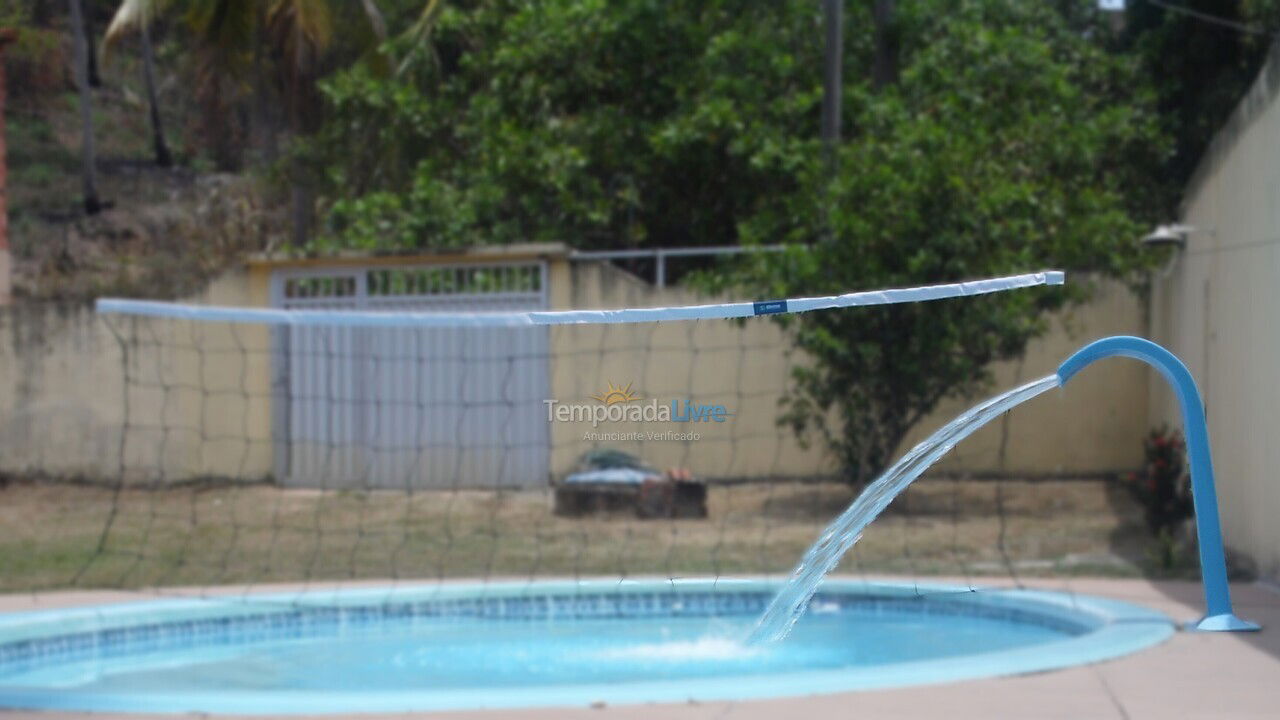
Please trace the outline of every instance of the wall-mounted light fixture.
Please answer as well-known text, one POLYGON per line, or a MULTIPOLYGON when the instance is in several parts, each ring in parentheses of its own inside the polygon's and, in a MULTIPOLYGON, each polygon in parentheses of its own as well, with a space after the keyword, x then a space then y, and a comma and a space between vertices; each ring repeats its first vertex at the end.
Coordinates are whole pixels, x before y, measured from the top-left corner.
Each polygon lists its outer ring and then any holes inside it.
POLYGON ((1182 250, 1185 246, 1187 238, 1191 233, 1198 232, 1197 228, 1187 225, 1174 223, 1160 225, 1141 239, 1142 246, 1155 248, 1162 247, 1175 247, 1182 250))

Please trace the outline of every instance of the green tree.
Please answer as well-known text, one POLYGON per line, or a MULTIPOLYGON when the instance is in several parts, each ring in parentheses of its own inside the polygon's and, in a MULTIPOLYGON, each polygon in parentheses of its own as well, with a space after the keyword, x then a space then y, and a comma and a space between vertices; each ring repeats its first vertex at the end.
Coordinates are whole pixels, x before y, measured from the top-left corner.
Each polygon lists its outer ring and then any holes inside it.
POLYGON ((1114 39, 1114 50, 1135 56, 1156 92, 1156 104, 1162 126, 1173 140, 1172 152, 1168 155, 1160 181, 1164 187, 1163 204, 1167 218, 1175 217, 1182 189, 1199 164, 1202 153, 1252 83, 1280 26, 1280 3, 1275 0, 1173 0, 1157 4, 1146 0, 1128 3, 1123 31, 1114 39))
POLYGON ((400 76, 378 77, 362 67, 338 74, 322 85, 331 105, 312 152, 328 170, 330 204, 326 242, 342 246, 411 248, 563 239, 581 248, 787 242, 787 254, 761 254, 712 275, 709 283, 757 297, 827 294, 866 288, 933 283, 1059 266, 1073 273, 1069 289, 1028 291, 950 302, 808 314, 787 324, 803 356, 782 419, 803 436, 826 441, 853 482, 863 482, 885 466, 909 429, 947 396, 971 394, 984 386, 990 362, 1016 356, 1045 325, 1046 313, 1084 296, 1079 270, 1125 277, 1142 263, 1133 238, 1161 213, 1159 171, 1168 153, 1149 80, 1133 55, 1114 52, 1115 36, 1091 0, 1037 3, 1014 0, 921 0, 848 5, 845 21, 843 137, 833 178, 818 141, 822 40, 819 8, 812 2, 558 0, 531 6, 514 2, 449 6, 439 16, 430 43, 400 76))
MULTIPOLYGON (((821 44, 812 4, 733 1, 652 3, 564 0, 538 4, 504 2, 445 7, 435 24, 428 49, 415 42, 401 47, 401 74, 382 78, 363 66, 340 73, 323 84, 330 101, 326 124, 313 146, 327 170, 332 207, 327 228, 330 241, 346 246, 401 247, 567 240, 579 246, 702 245, 736 243, 738 220, 796 189, 796 169, 816 132, 821 44)), ((849 56, 870 56, 870 40, 850 38, 849 56)))
POLYGON ((864 85, 853 89, 856 135, 841 148, 838 177, 828 184, 816 170, 782 215, 759 214, 740 225, 746 242, 789 240, 807 245, 782 259, 759 257, 738 270, 737 283, 775 296, 839 293, 855 288, 908 285, 1011 273, 1046 267, 1065 268, 1072 280, 1065 289, 1006 293, 963 300, 808 314, 790 323, 797 346, 808 358, 796 372, 783 419, 802 435, 825 439, 853 483, 867 482, 889 462, 908 431, 946 397, 970 395, 987 385, 991 362, 1016 357, 1045 326, 1046 313, 1085 296, 1084 270, 1123 278, 1144 264, 1134 240, 1159 211, 1155 178, 1166 155, 1152 92, 1145 89, 1141 67, 1132 58, 1110 54, 1088 38, 1105 32, 1092 15, 1063 15, 1039 3, 960 2, 949 12, 908 17, 899 82, 872 94, 864 85), (832 241, 824 241, 800 218, 817 217, 824 204, 831 207, 832 241))
MULTIPOLYGON (((358 15, 365 21, 364 32, 350 33, 367 47, 376 46, 386 37, 386 21, 375 0, 338 4, 323 0, 122 0, 105 37, 108 45, 125 33, 137 29, 143 37, 144 60, 158 163, 167 155, 155 99, 149 32, 152 22, 163 10, 180 10, 184 28, 193 41, 195 95, 203 110, 203 130, 217 165, 225 171, 240 168, 246 142, 236 109, 253 89, 259 117, 268 125, 271 117, 284 116, 288 130, 296 137, 314 132, 322 109, 315 83, 324 72, 327 53, 335 39, 335 17, 345 25, 349 15, 358 15)), ((295 241, 305 243, 309 234, 312 201, 304 167, 289 167, 295 241)), ((269 156, 274 156, 274 128, 265 127, 269 156)))

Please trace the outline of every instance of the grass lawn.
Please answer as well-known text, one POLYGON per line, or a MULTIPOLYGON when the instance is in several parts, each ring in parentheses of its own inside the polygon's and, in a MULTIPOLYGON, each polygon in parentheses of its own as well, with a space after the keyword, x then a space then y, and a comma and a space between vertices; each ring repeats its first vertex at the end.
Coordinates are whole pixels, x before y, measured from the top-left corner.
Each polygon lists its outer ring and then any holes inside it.
MULTIPOLYGON (((711 487, 707 520, 640 520, 623 514, 574 520, 552 516, 547 491, 328 492, 280 489, 262 485, 119 490, 70 484, 13 482, 0 491, 0 590, 9 592, 76 587, 139 587, 375 578, 426 579, 461 577, 617 576, 725 576, 788 572, 825 524, 852 500, 851 490, 840 485, 760 484, 711 487)), ((1138 508, 1115 484, 1092 480, 1050 481, 933 479, 918 482, 871 526, 840 568, 845 572, 892 572, 901 574, 979 576, 1142 573, 1151 555, 1138 508)))

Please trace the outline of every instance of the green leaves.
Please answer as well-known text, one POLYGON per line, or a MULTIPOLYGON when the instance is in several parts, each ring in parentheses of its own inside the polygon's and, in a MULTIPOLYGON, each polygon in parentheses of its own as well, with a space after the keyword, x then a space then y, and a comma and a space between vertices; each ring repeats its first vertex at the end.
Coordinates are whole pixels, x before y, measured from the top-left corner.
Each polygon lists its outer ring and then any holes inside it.
POLYGON ((402 224, 423 222, 451 235, 417 236, 413 246, 522 242, 540 238, 565 240, 581 247, 650 244, 672 245, 737 243, 739 223, 778 194, 796 189, 795 179, 816 149, 809 135, 819 96, 811 33, 816 12, 803 4, 606 2, 560 1, 529 6, 512 2, 450 7, 437 16, 432 38, 434 60, 420 60, 400 78, 380 78, 355 68, 326 83, 331 117, 314 149, 331 168, 334 214, 329 241, 340 244, 366 241, 344 235, 362 206, 383 220, 385 201, 356 202, 364 193, 391 193, 400 197, 402 224), (441 206, 406 189, 431 186, 459 203, 447 212, 472 219, 466 224, 427 216, 441 206))
POLYGON ((851 100, 853 135, 839 150, 838 175, 804 174, 805 190, 788 196, 789 211, 773 216, 756 215, 747 224, 754 239, 798 232, 796 218, 802 218, 814 261, 800 266, 754 262, 742 267, 738 280, 741 287, 769 286, 773 294, 832 293, 853 289, 938 282, 1053 267, 1068 269, 1074 283, 1065 289, 1041 289, 947 302, 804 315, 793 327, 796 343, 813 362, 796 373, 783 421, 793 428, 822 438, 836 454, 852 482, 865 482, 890 462, 906 432, 945 397, 982 391, 991 361, 1015 357, 1044 327, 1044 313, 1084 296, 1081 271, 1124 277, 1144 264, 1135 239, 1159 207, 1144 207, 1132 188, 1151 184, 1166 148, 1135 63, 1106 53, 1042 4, 992 1, 961 3, 950 12, 911 20, 930 40, 902 59, 901 83, 878 94, 857 94, 851 100))
POLYGON ((872 42, 868 4, 850 4, 846 29, 844 137, 832 176, 817 138, 821 97, 821 26, 813 2, 557 0, 534 4, 503 2, 451 5, 434 19, 431 55, 421 54, 401 77, 382 77, 355 67, 325 84, 331 115, 312 150, 330 167, 328 244, 399 249, 562 239, 578 247, 790 243, 793 251, 746 256, 730 271, 703 279, 717 290, 736 285, 748 297, 827 294, 877 287, 931 283, 1057 267, 1071 271, 1074 285, 940 303, 806 314, 787 325, 804 357, 781 421, 830 444, 852 480, 865 480, 887 463, 907 430, 944 397, 982 388, 990 361, 1014 356, 1044 327, 1043 314, 1083 296, 1079 270, 1124 276, 1143 264, 1134 240, 1158 212, 1152 180, 1169 151, 1151 102, 1154 95, 1136 60, 1099 44, 1109 31, 1085 1, 1052 4, 1014 0, 901 0, 897 5, 900 81, 878 91, 871 88, 872 42))

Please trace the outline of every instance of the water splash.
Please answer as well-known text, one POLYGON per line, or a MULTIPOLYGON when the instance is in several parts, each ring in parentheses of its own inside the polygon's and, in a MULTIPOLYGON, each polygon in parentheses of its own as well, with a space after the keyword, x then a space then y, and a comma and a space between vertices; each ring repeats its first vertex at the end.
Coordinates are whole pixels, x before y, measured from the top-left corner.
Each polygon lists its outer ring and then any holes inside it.
POLYGON ((962 440, 998 416, 1018 405, 1060 385, 1060 377, 1054 374, 1026 384, 989 399, 971 408, 921 442, 867 487, 845 511, 831 522, 795 568, 789 580, 762 615, 747 640, 747 644, 783 640, 804 612, 823 579, 835 566, 846 552, 859 540, 864 529, 915 479, 962 440))
POLYGON ((599 657, 612 659, 681 662, 693 660, 718 661, 729 660, 738 660, 761 653, 763 649, 748 647, 739 639, 716 637, 703 637, 695 640, 685 640, 642 644, 610 649, 599 653, 599 657))

